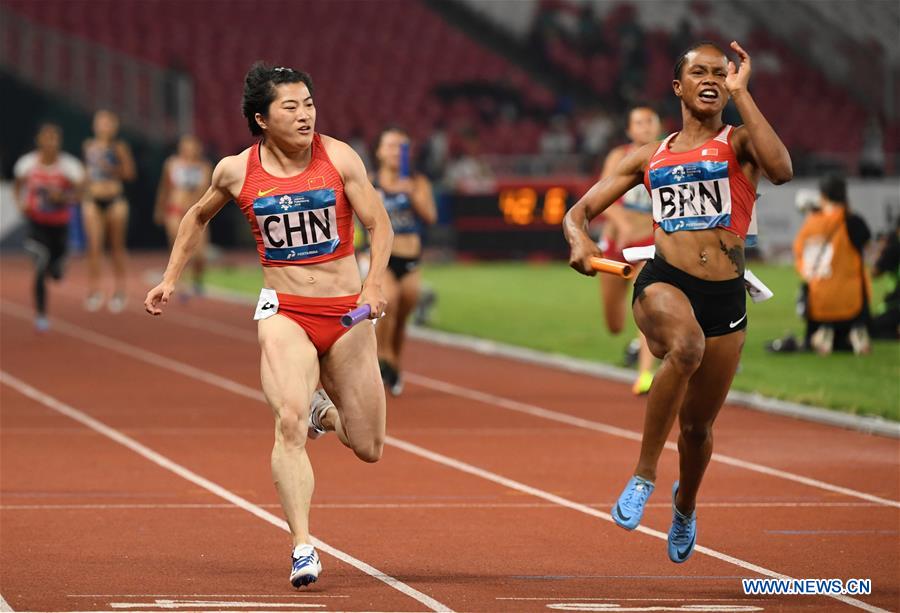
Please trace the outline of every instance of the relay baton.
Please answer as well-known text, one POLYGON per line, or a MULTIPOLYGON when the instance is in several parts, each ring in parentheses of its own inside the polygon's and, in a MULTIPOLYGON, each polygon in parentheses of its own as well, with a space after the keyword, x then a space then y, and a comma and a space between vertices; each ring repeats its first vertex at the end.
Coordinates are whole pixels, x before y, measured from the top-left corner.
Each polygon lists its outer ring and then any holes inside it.
POLYGON ((633 267, 629 264, 610 259, 593 256, 590 260, 591 267, 596 271, 606 273, 625 278, 630 278, 634 271, 633 267))
POLYGON ((408 178, 411 176, 410 165, 410 144, 406 142, 401 144, 400 149, 400 166, 399 173, 401 178, 408 178))
POLYGON ((350 311, 341 317, 341 323, 345 328, 349 328, 367 319, 371 312, 371 308, 368 304, 364 304, 350 311))

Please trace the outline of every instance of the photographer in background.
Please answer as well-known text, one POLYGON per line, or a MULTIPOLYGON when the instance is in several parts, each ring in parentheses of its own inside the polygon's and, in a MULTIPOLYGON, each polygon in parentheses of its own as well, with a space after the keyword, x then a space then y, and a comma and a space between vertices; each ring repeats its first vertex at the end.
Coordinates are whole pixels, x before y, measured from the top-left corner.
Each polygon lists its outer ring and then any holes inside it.
POLYGON ((846 180, 842 176, 828 175, 820 183, 820 213, 808 215, 794 242, 795 267, 806 284, 805 317, 807 324, 805 344, 824 356, 835 350, 851 350, 857 354, 868 353, 870 349, 868 326, 869 316, 870 287, 863 260, 864 249, 871 238, 871 232, 863 219, 849 211, 846 180))

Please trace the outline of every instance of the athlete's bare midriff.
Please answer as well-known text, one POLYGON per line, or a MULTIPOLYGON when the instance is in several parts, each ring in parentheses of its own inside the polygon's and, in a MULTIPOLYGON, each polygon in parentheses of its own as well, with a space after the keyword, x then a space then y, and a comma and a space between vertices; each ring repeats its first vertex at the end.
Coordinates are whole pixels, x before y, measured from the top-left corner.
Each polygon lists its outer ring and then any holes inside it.
POLYGON ((405 233, 401 234, 395 234, 392 247, 391 255, 406 258, 416 258, 420 256, 422 248, 420 236, 416 233, 405 233))
POLYGON ((103 200, 108 199, 117 198, 123 194, 123 186, 120 180, 99 180, 90 182, 88 186, 88 194, 91 199, 99 199, 103 200))
POLYGON ((361 289, 361 281, 355 257, 353 255, 317 264, 271 267, 263 267, 265 287, 270 288, 282 293, 310 297, 324 297, 345 296, 359 293, 361 289))
POLYGON ((695 231, 684 231, 668 234, 658 227, 655 234, 656 253, 669 264, 697 278, 712 281, 731 280, 744 274, 744 241, 738 236, 726 230, 719 228, 695 231))

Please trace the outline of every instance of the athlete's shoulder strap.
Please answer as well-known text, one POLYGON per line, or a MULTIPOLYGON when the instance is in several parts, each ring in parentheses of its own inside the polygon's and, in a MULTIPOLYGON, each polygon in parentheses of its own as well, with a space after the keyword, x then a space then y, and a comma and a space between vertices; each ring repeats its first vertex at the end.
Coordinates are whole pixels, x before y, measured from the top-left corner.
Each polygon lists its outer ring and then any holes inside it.
POLYGON ((726 124, 724 128, 720 132, 713 140, 729 145, 729 137, 734 127, 730 124, 726 124))
POLYGON ((666 137, 660 144, 658 148, 654 154, 654 156, 658 155, 667 150, 669 141, 677 134, 677 132, 673 132, 666 137))

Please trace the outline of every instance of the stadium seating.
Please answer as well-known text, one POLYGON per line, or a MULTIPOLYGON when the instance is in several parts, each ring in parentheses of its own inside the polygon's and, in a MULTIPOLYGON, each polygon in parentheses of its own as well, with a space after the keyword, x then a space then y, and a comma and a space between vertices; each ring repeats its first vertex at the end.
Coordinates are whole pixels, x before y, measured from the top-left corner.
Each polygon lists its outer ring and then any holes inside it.
MULTIPOLYGON (((246 0, 193 0, 189 2, 122 2, 115 0, 3 0, 3 5, 38 23, 81 36, 159 65, 182 69, 191 74, 195 84, 195 124, 198 135, 224 155, 246 146, 249 135, 239 110, 243 75, 254 60, 261 59, 306 70, 313 76, 319 113, 318 126, 324 132, 346 137, 358 130, 369 142, 383 125, 401 120, 416 138, 425 138, 438 118, 450 125, 461 125, 477 116, 485 100, 458 100, 446 109, 432 91, 442 85, 503 82, 517 90, 527 106, 545 111, 551 110, 556 96, 506 60, 469 39, 415 0, 389 0, 378 2, 326 2, 286 0, 267 0, 263 3, 246 0)), ((481 139, 498 152, 534 152, 539 134, 538 124, 526 118, 507 122, 481 122, 478 126, 481 139)))

